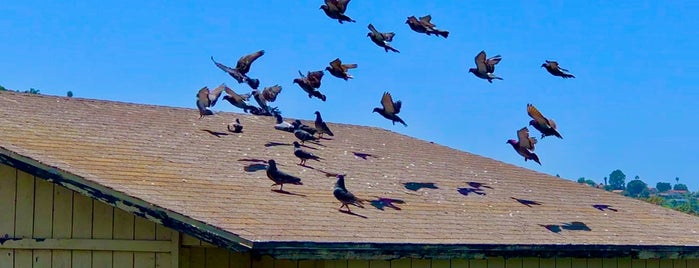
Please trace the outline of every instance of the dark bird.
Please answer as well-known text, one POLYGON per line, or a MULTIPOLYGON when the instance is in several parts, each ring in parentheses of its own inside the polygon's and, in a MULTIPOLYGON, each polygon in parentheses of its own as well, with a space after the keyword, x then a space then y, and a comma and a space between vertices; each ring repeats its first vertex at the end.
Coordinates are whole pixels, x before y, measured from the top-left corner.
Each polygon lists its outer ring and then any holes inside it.
POLYGON ((267 104, 267 102, 274 102, 278 94, 282 91, 282 87, 278 85, 273 86, 264 88, 261 93, 257 90, 252 90, 252 94, 254 98, 260 107, 260 108, 271 113, 276 109, 270 108, 267 104))
POLYGON ((236 118, 232 128, 230 124, 227 126, 228 130, 235 133, 241 133, 243 128, 243 126, 240 122, 238 118, 236 118))
POLYGON ((526 206, 531 207, 534 205, 541 205, 541 203, 535 201, 523 199, 515 198, 516 197, 512 197, 510 198, 526 206))
POLYGON ((345 80, 346 81, 353 78, 354 77, 346 72, 350 69, 358 68, 358 64, 343 64, 339 58, 336 58, 336 59, 330 62, 330 66, 325 68, 330 74, 334 76, 345 80))
POLYGON ((315 111, 316 118, 314 124, 315 122, 315 127, 320 138, 324 134, 326 134, 330 136, 334 136, 333 132, 332 132, 328 126, 323 120, 319 111, 315 111))
POLYGON ((295 78, 292 82, 297 84, 307 93, 309 98, 314 97, 321 99, 322 101, 326 101, 326 96, 316 89, 321 85, 320 84, 320 79, 317 78, 318 76, 317 74, 311 75, 312 72, 309 72, 309 76, 305 76, 299 71, 301 78, 295 78), (318 87, 313 86, 318 85, 318 87))
POLYGON ((534 120, 530 120, 529 124, 542 133, 541 139, 547 136, 555 136, 559 138, 563 139, 561 135, 557 130, 556 123, 551 119, 544 117, 538 110, 535 106, 531 104, 527 104, 527 114, 534 120))
POLYGON ((324 0, 325 4, 319 7, 324 11, 327 16, 333 19, 337 19, 341 25, 343 21, 352 22, 356 22, 354 20, 344 14, 346 11, 347 6, 350 0, 324 0))
MULTIPOLYGON (((306 78, 308 79, 309 83, 309 85, 316 89, 319 89, 321 85, 321 81, 324 75, 324 73, 321 69, 320 71, 316 71, 310 72, 312 71, 307 72, 306 78)), ((300 70, 298 74, 301 74, 300 70)))
POLYGON ((476 68, 470 68, 469 71, 479 78, 488 80, 491 84, 493 79, 504 80, 500 77, 498 77, 493 74, 495 70, 495 65, 501 61, 501 56, 499 55, 486 59, 486 55, 485 51, 481 51, 475 58, 476 68))
POLYGON ((594 204, 596 205, 591 205, 595 208, 601 211, 609 210, 611 211, 618 212, 618 210, 613 208, 609 205, 599 204, 594 204))
POLYGON ((345 175, 341 174, 337 175, 338 179, 333 190, 333 194, 337 200, 339 200, 342 204, 338 210, 342 211, 341 210, 343 206, 347 208, 347 212, 351 212, 351 211, 348 205, 354 205, 358 207, 364 208, 363 205, 363 201, 346 189, 345 185, 345 181, 344 179, 345 175))
POLYGON ((529 137, 529 133, 528 128, 524 127, 517 131, 518 140, 509 139, 506 143, 510 144, 517 152, 519 154, 525 158, 525 162, 528 160, 532 160, 536 162, 541 165, 538 157, 534 152, 534 146, 537 142, 536 138, 532 137, 529 137))
POLYGON ((265 50, 260 50, 250 54, 240 57, 238 61, 237 60, 236 68, 239 72, 245 75, 250 71, 250 66, 251 68, 252 63, 265 54, 265 50))
POLYGON ((380 33, 382 32, 377 31, 373 25, 369 23, 368 27, 370 31, 367 35, 371 40, 373 42, 380 47, 384 48, 386 53, 390 50, 397 53, 400 53, 400 51, 392 47, 389 42, 391 42, 392 41, 395 34, 394 32, 380 33))
POLYGON ((311 160, 319 161, 323 159, 318 156, 314 155, 314 154, 303 150, 300 146, 301 146, 298 142, 294 141, 293 143, 294 149, 294 155, 302 161, 298 164, 305 167, 305 162, 310 159, 311 160))
POLYGON ((384 92, 381 100, 382 108, 375 107, 372 112, 377 112, 385 118, 391 120, 393 125, 395 125, 395 122, 399 122, 403 124, 403 125, 407 127, 407 125, 401 118, 396 115, 401 111, 402 101, 393 102, 391 94, 388 92, 384 92))
POLYGON ((471 187, 478 189, 483 188, 493 189, 494 188, 483 183, 471 181, 466 183, 471 187))
POLYGON ((292 124, 295 128, 297 125, 301 130, 305 131, 312 135, 314 135, 316 134, 318 130, 315 128, 302 123, 300 120, 296 119, 292 124))
POLYGON ((213 115, 213 111, 210 110, 216 103, 221 93, 225 89, 221 85, 212 91, 210 91, 208 87, 205 86, 198 91, 197 96, 197 100, 196 104, 200 113, 200 119, 205 116, 209 115, 213 115))
POLYGON ((295 128, 294 125, 285 121, 284 122, 281 115, 282 114, 276 113, 274 115, 276 119, 276 123, 274 126, 275 129, 293 133, 295 128))
POLYGON ((545 60, 545 63, 542 64, 541 67, 545 67, 548 72, 553 75, 561 77, 565 79, 570 78, 575 78, 575 76, 571 74, 570 74, 568 70, 560 67, 558 63, 559 62, 553 61, 545 60))
POLYGON ((213 56, 211 56, 211 59, 217 67, 229 74, 232 77, 239 83, 246 83, 253 89, 257 89, 259 86, 259 80, 250 78, 246 75, 249 71, 251 64, 258 58, 264 54, 263 50, 244 56, 239 59, 237 63, 236 68, 232 68, 214 60, 213 56))
POLYGON ((255 107, 248 104, 247 101, 249 100, 250 94, 244 94, 242 95, 238 94, 224 84, 220 85, 223 86, 226 93, 227 94, 223 96, 223 99, 227 101, 232 105, 241 109, 246 113, 253 109, 255 107))
POLYGON ((279 191, 283 191, 282 189, 284 184, 303 185, 300 178, 290 175, 279 170, 277 168, 275 160, 271 159, 268 162, 268 167, 266 173, 268 178, 275 182, 272 186, 280 185, 279 191))
POLYGON ((444 30, 440 30, 436 29, 436 25, 431 22, 431 15, 427 15, 419 18, 419 19, 414 16, 408 17, 406 22, 413 31, 420 33, 424 33, 428 35, 434 34, 437 36, 441 36, 447 39, 449 32, 444 30))
POLYGON ((308 132, 301 129, 301 125, 297 124, 294 124, 294 136, 300 140, 302 144, 306 141, 317 141, 318 139, 312 134, 308 132))

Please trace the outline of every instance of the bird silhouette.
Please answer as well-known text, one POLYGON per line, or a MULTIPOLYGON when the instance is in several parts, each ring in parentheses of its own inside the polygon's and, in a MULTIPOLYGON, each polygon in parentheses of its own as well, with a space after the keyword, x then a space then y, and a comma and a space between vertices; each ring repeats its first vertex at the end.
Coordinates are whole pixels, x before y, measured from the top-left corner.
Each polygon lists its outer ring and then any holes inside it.
POLYGON ((402 103, 401 101, 393 102, 392 95, 388 92, 384 92, 381 100, 382 108, 375 107, 372 112, 377 112, 385 118, 391 120, 394 126, 396 121, 402 124, 407 127, 407 125, 397 114, 401 111, 402 103))
POLYGON ((329 18, 336 19, 341 25, 344 21, 351 22, 357 22, 344 14, 346 11, 347 6, 351 0, 324 0, 325 4, 320 6, 320 7, 329 18))
POLYGON ((333 194, 336 199, 342 203, 342 204, 338 210, 342 211, 341 209, 346 206, 347 212, 351 212, 351 211, 348 205, 353 205, 359 207, 364 208, 363 204, 363 200, 356 197, 356 196, 346 189, 345 184, 345 179, 344 181, 345 175, 340 173, 337 177, 337 181, 333 190, 333 194))
POLYGON ((384 33, 377 31, 375 27, 371 24, 369 24, 368 27, 370 31, 367 35, 371 40, 374 43, 380 47, 384 48, 386 53, 390 50, 397 53, 400 53, 400 51, 392 47, 390 43, 395 35, 395 32, 388 32, 384 33))
POLYGON ((534 152, 534 146, 537 142, 536 138, 532 137, 529 137, 529 133, 528 128, 524 127, 517 131, 518 140, 509 139, 506 143, 510 144, 514 148, 516 152, 525 158, 525 161, 532 160, 536 162, 541 165, 539 158, 534 152))
POLYGON ((294 154, 298 159, 299 157, 300 161, 299 165, 304 166, 307 160, 312 160, 319 161, 323 159, 318 156, 314 155, 314 154, 301 149, 301 144, 300 144, 296 141, 293 142, 294 150, 294 154))
POLYGON ((414 16, 411 16, 407 18, 406 22, 412 30, 419 33, 423 33, 429 35, 433 34, 436 36, 441 36, 447 38, 449 34, 449 31, 441 30, 436 29, 436 25, 431 22, 431 15, 427 15, 419 18, 419 19, 414 16))
POLYGON ((243 128, 243 126, 240 122, 238 118, 236 118, 232 128, 230 124, 227 127, 230 132, 239 133, 241 133, 243 128))
POLYGON ((198 91, 197 96, 197 100, 196 104, 198 109, 200 113, 200 119, 206 116, 215 114, 209 109, 215 105, 224 88, 220 86, 215 89, 211 91, 205 86, 198 91))
POLYGON ((329 127, 323 120, 319 111, 315 111, 316 118, 314 123, 315 127, 320 138, 324 134, 326 134, 330 136, 334 136, 333 132, 331 131, 329 127))
POLYGON ((272 159, 267 161, 268 167, 266 173, 268 178, 274 182, 273 186, 280 185, 279 191, 283 191, 283 184, 303 185, 300 178, 290 175, 281 171, 277 169, 276 161, 272 159))
POLYGON ((555 122, 551 119, 544 117, 541 113, 535 106, 531 104, 527 104, 527 114, 534 120, 530 120, 529 124, 542 133, 541 139, 547 136, 555 136, 562 139, 564 138, 561 135, 557 130, 557 126, 555 122))
POLYGON ((356 64, 343 64, 341 60, 337 57, 336 59, 330 62, 330 66, 325 68, 330 74, 334 76, 345 80, 346 81, 353 78, 353 76, 347 73, 349 69, 353 69, 358 67, 358 65, 356 64))
POLYGON ((575 78, 575 76, 571 74, 570 74, 568 70, 560 67, 558 63, 559 62, 553 61, 545 60, 545 63, 544 63, 540 66, 544 68, 552 75, 561 77, 565 79, 570 78, 575 78))
POLYGON ((470 68, 469 72, 473 73, 476 77, 487 80, 491 84, 493 79, 503 80, 502 78, 494 75, 495 67, 501 60, 501 56, 497 55, 486 59, 486 55, 485 51, 480 51, 474 59, 477 68, 470 68))

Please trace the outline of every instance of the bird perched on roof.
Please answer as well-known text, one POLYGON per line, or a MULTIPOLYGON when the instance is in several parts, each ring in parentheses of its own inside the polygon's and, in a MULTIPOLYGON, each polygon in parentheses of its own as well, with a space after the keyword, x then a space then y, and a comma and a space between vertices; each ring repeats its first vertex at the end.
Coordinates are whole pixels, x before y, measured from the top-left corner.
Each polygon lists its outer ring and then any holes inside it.
POLYGON ((358 68, 358 64, 343 64, 339 58, 336 58, 336 59, 330 62, 330 66, 325 68, 330 74, 334 76, 345 80, 346 82, 349 78, 350 79, 354 77, 346 72, 350 69, 358 68))
POLYGON ((257 89, 259 86, 259 79, 253 79, 247 76, 247 72, 248 73, 253 62, 263 55, 264 55, 265 51, 261 50, 240 57, 236 64, 236 68, 232 68, 218 62, 214 60, 213 56, 211 56, 211 60, 214 62, 217 67, 226 72, 232 77, 239 83, 246 83, 253 89, 257 89))
POLYGON ((474 58, 477 68, 470 68, 469 71, 479 78, 488 80, 491 84, 493 79, 504 80, 500 77, 498 77, 493 74, 495 70, 495 65, 501 61, 501 56, 497 55, 486 59, 486 55, 485 51, 482 51, 474 58))
POLYGON ((413 31, 420 33, 424 33, 428 35, 434 34, 437 36, 441 36, 447 39, 449 32, 445 30, 440 30, 436 29, 436 25, 431 22, 431 15, 427 15, 419 18, 419 19, 414 16, 408 17, 406 22, 413 31))
POLYGON ((276 123, 274 126, 275 129, 293 133, 295 128, 294 125, 285 121, 284 122, 281 115, 282 114, 276 113, 274 115, 276 119, 276 123))
POLYGON ((274 102, 278 94, 282 91, 282 87, 278 85, 273 86, 264 88, 261 93, 257 90, 252 90, 252 94, 254 98, 260 107, 264 110, 270 113, 274 110, 267 105, 267 102, 274 102))
POLYGON ((220 86, 215 89, 211 91, 205 86, 198 91, 197 96, 197 107, 200 113, 200 119, 208 115, 213 115, 213 111, 210 110, 216 103, 224 88, 220 86))
POLYGON ((300 147, 301 145, 296 141, 293 142, 294 150, 294 155, 302 161, 298 164, 305 167, 305 162, 310 159, 311 160, 319 161, 323 159, 322 158, 304 150, 300 147))
POLYGON ((297 119, 291 124, 295 127, 298 126, 301 130, 305 131, 312 135, 315 135, 318 130, 315 128, 302 123, 299 119, 297 119))
POLYGON ((241 94, 243 95, 238 94, 224 84, 218 87, 223 87, 226 93, 227 94, 223 96, 223 99, 227 101, 232 105, 241 109, 246 113, 250 111, 250 110, 254 108, 255 107, 250 105, 246 102, 249 100, 250 94, 241 94))
POLYGON ((542 64, 541 67, 545 67, 548 72, 553 75, 561 77, 565 79, 568 78, 575 78, 575 76, 571 74, 570 74, 568 70, 560 67, 558 63, 559 62, 553 61, 545 60, 545 63, 542 64))
POLYGON ((346 206, 347 212, 351 212, 351 211, 348 205, 354 205, 358 207, 364 208, 363 205, 363 201, 346 189, 344 177, 346 176, 340 173, 337 177, 337 181, 334 188, 333 193, 336 199, 342 203, 341 207, 337 210, 343 211, 341 209, 346 206))
POLYGON ((241 133, 243 128, 243 126, 240 122, 238 118, 237 119, 236 117, 235 122, 232 126, 233 126, 232 129, 230 123, 227 127, 230 132, 239 133, 241 133))
POLYGON ((559 138, 563 139, 561 135, 557 130, 556 123, 551 119, 544 117, 535 106, 531 104, 527 104, 527 114, 534 120, 530 120, 529 124, 542 133, 541 139, 547 136, 555 136, 559 138))
POLYGON ((343 21, 352 22, 356 21, 344 14, 346 12, 347 6, 350 0, 324 0, 325 4, 320 6, 320 10, 321 8, 327 16, 333 19, 337 19, 341 25, 343 21))
POLYGON ((315 111, 316 118, 314 124, 315 124, 315 128, 320 138, 324 134, 326 134, 330 136, 334 136, 333 132, 331 131, 329 127, 323 120, 319 111, 315 111))
POLYGON ((268 165, 266 173, 268 178, 275 182, 272 186, 280 185, 279 191, 283 191, 282 190, 284 184, 303 185, 300 178, 293 176, 278 170, 275 160, 272 159, 268 160, 268 165))
POLYGON ((400 53, 400 51, 392 47, 389 42, 392 42, 393 38, 396 34, 394 32, 390 32, 384 33, 377 31, 375 27, 371 24, 369 24, 368 27, 370 31, 367 35, 371 40, 373 42, 380 47, 384 48, 386 53, 390 50, 397 53, 400 53))
POLYGON ((299 139, 300 140, 302 144, 306 141, 317 141, 318 139, 312 134, 306 131, 301 129, 301 124, 296 124, 298 123, 294 122, 294 130, 293 132, 295 137, 299 139))
POLYGON ((322 76, 323 71, 308 72, 308 76, 305 76, 299 71, 301 78, 295 78, 292 82, 297 84, 307 93, 309 98, 314 97, 321 99, 322 101, 326 101, 326 96, 321 93, 321 92, 317 90, 320 86, 320 81, 323 75, 322 76))
POLYGON ((397 102, 393 102, 391 94, 388 92, 384 92, 381 100, 382 108, 375 107, 372 112, 377 112, 385 118, 391 120, 393 125, 395 125, 395 122, 399 122, 407 127, 407 124, 397 115, 400 111, 402 106, 402 101, 398 100, 397 102))
POLYGON ((511 144, 515 151, 519 154, 525 158, 525 162, 528 160, 532 160, 536 162, 541 165, 538 157, 534 152, 533 154, 534 149, 534 145, 537 143, 537 139, 533 137, 529 137, 529 133, 528 128, 524 127, 517 131, 518 140, 509 139, 506 143, 511 144))

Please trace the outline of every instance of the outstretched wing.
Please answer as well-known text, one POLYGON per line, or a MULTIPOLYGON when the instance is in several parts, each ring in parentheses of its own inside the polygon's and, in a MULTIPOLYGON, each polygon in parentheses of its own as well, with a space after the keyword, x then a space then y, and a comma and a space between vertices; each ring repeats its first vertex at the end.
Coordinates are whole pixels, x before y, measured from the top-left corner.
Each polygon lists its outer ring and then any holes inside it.
POLYGON ((329 63, 332 69, 337 70, 342 70, 342 64, 340 59, 338 58, 337 58, 329 63))
POLYGON ((529 132, 527 128, 523 126, 523 128, 517 131, 518 141, 519 146, 533 151, 534 149, 534 143, 535 145, 537 141, 534 137, 529 137, 529 132))
POLYGON ((394 105, 391 94, 388 92, 384 92, 383 97, 382 95, 381 103, 386 114, 395 114, 396 112, 396 107, 394 107, 394 105))
POLYGON ((321 85, 321 80, 324 74, 324 72, 322 71, 315 71, 313 72, 308 72, 307 77, 309 81, 314 88, 319 88, 321 85))
POLYGON ((209 107, 210 102, 208 97, 209 93, 209 89, 205 86, 198 91, 197 96, 197 106, 200 111, 200 112, 204 110, 208 107, 209 107))
POLYGON ((210 102, 210 106, 213 107, 216 103, 221 94, 224 90, 226 88, 225 84, 221 84, 220 86, 209 92, 208 97, 210 102))
POLYGON ((240 95, 235 92, 230 88, 224 85, 224 89, 229 98, 234 100, 235 102, 239 103, 245 101, 247 101, 249 98, 249 94, 241 95, 240 95))
POLYGON ((391 42, 393 38, 395 35, 395 33, 393 32, 389 32, 387 33, 381 33, 381 35, 385 41, 391 42))
POLYGON ((543 126, 548 125, 550 124, 548 119, 543 116, 540 112, 535 106, 531 104, 527 104, 527 111, 528 115, 534 119, 539 125, 543 126))
POLYGON ((343 14, 344 13, 346 12, 347 6, 351 0, 335 0, 336 4, 335 4, 339 12, 343 14))
POLYGON ((436 25, 432 23, 431 22, 431 15, 427 15, 419 18, 420 22, 423 26, 425 26, 429 28, 434 28, 436 25))
POLYGON ((356 64, 342 64, 342 68, 345 72, 346 71, 349 69, 353 69, 358 67, 358 65, 356 64))
POLYGON ((496 55, 496 56, 489 58, 485 61, 486 69, 487 73, 493 73, 495 70, 495 65, 499 63, 501 61, 501 57, 500 55, 496 55))
POLYGON ((552 61, 546 60, 545 62, 547 63, 550 69, 558 69, 560 68, 558 63, 556 61, 552 61))
POLYGON ((371 23, 368 25, 368 29, 373 33, 371 34, 380 34, 372 24, 371 23))
POLYGON ((482 51, 478 53, 474 59, 477 69, 479 73, 485 73, 487 72, 486 61, 486 55, 485 51, 482 51))
POLYGON ((214 60, 213 56, 211 56, 211 60, 214 62, 217 67, 226 72, 230 74, 237 72, 232 68, 218 62, 214 60))
POLYGON ((262 95, 264 99, 270 102, 274 102, 276 99, 277 95, 281 92, 282 88, 282 87, 278 85, 273 85, 275 86, 267 87, 262 91, 262 95))

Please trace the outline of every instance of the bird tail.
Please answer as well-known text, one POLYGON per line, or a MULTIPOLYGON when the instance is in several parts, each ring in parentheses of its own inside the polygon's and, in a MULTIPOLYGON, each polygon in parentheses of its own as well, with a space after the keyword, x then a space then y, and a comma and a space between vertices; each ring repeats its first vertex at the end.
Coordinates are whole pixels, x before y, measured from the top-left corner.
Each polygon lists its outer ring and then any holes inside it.
POLYGON ((441 37, 447 38, 449 34, 449 31, 447 31, 437 30, 436 33, 438 36, 443 36, 441 37))
POLYGON ((534 161, 540 165, 541 165, 541 163, 538 156, 534 153, 531 153, 529 159, 533 160, 534 161))
POLYGON ((565 79, 566 78, 575 78, 575 76, 571 74, 565 74, 565 73, 561 76, 565 79))
POLYGON ((397 121, 404 125, 406 127, 408 126, 402 119, 396 116, 397 121))
POLYGON ((397 53, 400 53, 400 51, 396 49, 391 46, 386 44, 385 48, 387 53, 389 49, 390 50, 397 53))
POLYGON ((342 66, 348 69, 353 69, 358 67, 358 64, 343 64, 342 66))

